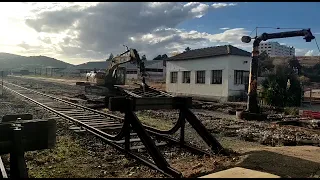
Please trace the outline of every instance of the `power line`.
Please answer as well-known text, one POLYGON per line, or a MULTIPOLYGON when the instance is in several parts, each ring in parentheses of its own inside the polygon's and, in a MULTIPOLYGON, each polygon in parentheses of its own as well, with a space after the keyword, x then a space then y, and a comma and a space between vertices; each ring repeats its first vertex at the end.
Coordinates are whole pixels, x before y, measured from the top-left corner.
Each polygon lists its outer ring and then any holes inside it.
POLYGON ((257 27, 248 35, 250 36, 257 28, 257 27))
POLYGON ((316 38, 315 36, 315 41, 319 52, 320 54, 320 49, 316 39, 316 38))

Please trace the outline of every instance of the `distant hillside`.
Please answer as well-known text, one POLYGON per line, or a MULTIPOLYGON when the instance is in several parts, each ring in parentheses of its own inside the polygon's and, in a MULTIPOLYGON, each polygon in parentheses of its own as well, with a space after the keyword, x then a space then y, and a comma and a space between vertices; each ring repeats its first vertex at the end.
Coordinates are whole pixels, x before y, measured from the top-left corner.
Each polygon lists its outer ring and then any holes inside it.
POLYGON ((24 69, 33 71, 36 68, 66 68, 74 66, 74 65, 65 62, 52 58, 44 56, 29 56, 29 57, 17 55, 6 53, 0 53, 0 69, 7 70, 14 70, 12 71, 24 69))
POLYGON ((298 59, 300 64, 303 66, 307 67, 311 67, 319 63, 320 63, 320 56, 297 56, 297 60, 298 59))
MULTIPOLYGON (((301 66, 306 67, 312 67, 317 64, 319 63, 320 65, 320 56, 298 56, 296 57, 301 65, 301 66)), ((292 58, 289 57, 272 57, 271 59, 273 60, 273 64, 280 64, 289 60, 290 59, 292 58)))

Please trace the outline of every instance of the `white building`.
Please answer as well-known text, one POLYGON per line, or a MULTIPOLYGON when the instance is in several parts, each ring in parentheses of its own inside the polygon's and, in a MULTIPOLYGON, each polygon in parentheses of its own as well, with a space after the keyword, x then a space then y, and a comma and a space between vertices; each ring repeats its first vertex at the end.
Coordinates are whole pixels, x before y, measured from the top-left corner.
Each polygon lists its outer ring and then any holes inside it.
POLYGON ((192 50, 179 54, 168 59, 166 67, 166 90, 171 93, 177 95, 182 95, 201 98, 199 99, 214 99, 222 101, 233 100, 237 97, 241 97, 246 96, 248 81, 249 83, 249 74, 251 58, 251 53, 230 45, 225 46, 219 46, 192 50))
POLYGON ((264 50, 270 57, 279 56, 294 56, 295 54, 295 49, 294 47, 290 47, 283 45, 281 45, 277 42, 261 42, 259 46, 259 53, 262 53, 264 50))

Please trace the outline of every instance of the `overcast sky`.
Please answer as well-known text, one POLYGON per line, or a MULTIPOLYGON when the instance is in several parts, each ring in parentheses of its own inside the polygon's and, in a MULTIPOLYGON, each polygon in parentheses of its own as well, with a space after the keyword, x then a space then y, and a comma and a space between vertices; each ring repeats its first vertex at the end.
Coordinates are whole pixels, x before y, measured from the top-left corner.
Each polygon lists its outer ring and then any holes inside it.
MULTIPOLYGON (((81 2, 77 3, 64 3, 44 2, 36 3, 0 2, 0 21, 2 25, 0 29, 0 52, 12 53, 22 55, 43 55, 56 58, 63 61, 74 64, 79 64, 90 61, 99 61, 107 59, 110 53, 119 54, 125 50, 124 45, 137 49, 140 55, 146 54, 147 59, 152 59, 157 55, 166 53, 169 57, 173 53, 182 51, 187 47, 193 49, 211 46, 230 44, 251 52, 252 43, 246 45, 240 41, 242 36, 250 34, 256 26, 277 27, 310 28, 317 38, 320 33, 320 26, 316 20, 319 16, 320 3, 294 3, 290 2, 284 3, 243 3, 229 3, 191 2, 187 3, 175 2, 166 2, 162 3, 152 2, 114 2, 92 3, 81 2)), ((276 40, 280 43, 296 47, 296 55, 320 55, 315 42, 307 43, 300 37, 276 40)), ((267 32, 279 32, 275 29, 259 29, 258 33, 267 32)))

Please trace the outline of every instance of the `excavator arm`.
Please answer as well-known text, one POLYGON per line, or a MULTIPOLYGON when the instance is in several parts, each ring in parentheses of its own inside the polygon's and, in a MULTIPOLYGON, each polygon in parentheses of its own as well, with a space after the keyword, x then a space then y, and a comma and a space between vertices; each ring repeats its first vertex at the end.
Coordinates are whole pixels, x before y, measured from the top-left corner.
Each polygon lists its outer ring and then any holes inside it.
POLYGON ((110 64, 106 71, 106 85, 109 84, 114 84, 115 76, 116 76, 116 72, 118 68, 121 64, 129 63, 130 62, 136 64, 140 70, 140 74, 142 78, 143 84, 145 84, 145 77, 146 75, 144 63, 140 58, 140 57, 136 49, 130 49, 117 56, 112 59, 110 64), (123 56, 128 53, 130 54, 127 56, 123 56))

